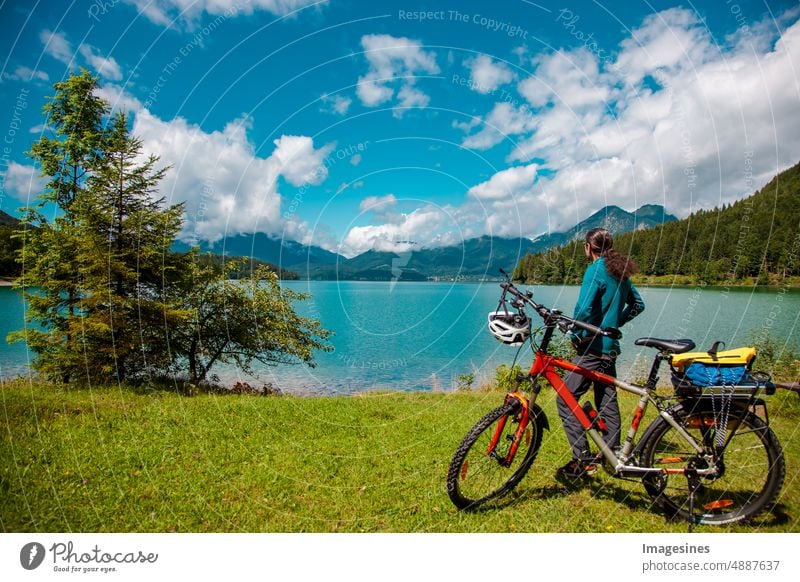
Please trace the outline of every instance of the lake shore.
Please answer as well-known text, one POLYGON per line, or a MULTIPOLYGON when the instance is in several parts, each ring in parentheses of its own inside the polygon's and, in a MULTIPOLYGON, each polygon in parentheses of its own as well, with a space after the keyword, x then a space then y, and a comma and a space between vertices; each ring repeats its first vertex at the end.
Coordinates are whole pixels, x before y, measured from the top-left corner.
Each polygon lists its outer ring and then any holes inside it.
MULTIPOLYGON (((800 289, 800 277, 788 277, 782 281, 772 280, 767 284, 758 284, 756 278, 751 278, 726 282, 703 283, 682 275, 664 275, 662 276, 635 276, 631 278, 635 285, 642 287, 684 288, 705 287, 712 289, 737 288, 779 289, 778 288, 800 289)), ((14 285, 16 279, 0 277, 0 287, 10 287, 14 285)), ((397 281, 397 283, 418 283, 421 281, 397 281)), ((525 285, 540 285, 540 283, 526 281, 525 285)), ((475 283, 500 282, 499 281, 475 281, 475 283)), ((312 279, 300 279, 300 281, 315 281, 312 279)), ((351 279, 339 279, 340 283, 351 279)), ((554 286, 558 284, 547 283, 548 286, 554 286)), ((450 281, 437 281, 441 282, 452 282, 450 281)), ((470 281, 459 281, 462 283, 470 281)))

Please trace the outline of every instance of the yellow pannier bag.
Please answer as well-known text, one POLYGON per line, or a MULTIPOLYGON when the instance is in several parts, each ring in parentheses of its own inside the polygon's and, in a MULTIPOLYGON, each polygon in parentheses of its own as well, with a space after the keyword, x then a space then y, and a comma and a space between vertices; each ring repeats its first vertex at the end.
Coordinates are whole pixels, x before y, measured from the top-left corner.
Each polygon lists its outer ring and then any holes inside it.
POLYGON ((693 363, 699 363, 707 365, 743 366, 748 367, 756 356, 757 351, 755 347, 743 347, 739 348, 718 352, 712 356, 707 352, 689 352, 681 354, 676 354, 672 356, 671 361, 672 366, 679 372, 683 372, 685 367, 693 363))

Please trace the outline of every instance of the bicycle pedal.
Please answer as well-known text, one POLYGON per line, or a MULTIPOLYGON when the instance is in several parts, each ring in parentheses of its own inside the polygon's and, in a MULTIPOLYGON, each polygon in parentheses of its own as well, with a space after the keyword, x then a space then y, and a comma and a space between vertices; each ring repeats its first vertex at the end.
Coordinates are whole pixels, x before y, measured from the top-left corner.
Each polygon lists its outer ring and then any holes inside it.
POLYGON ((599 453, 595 455, 588 455, 580 457, 580 462, 584 465, 592 465, 604 462, 604 456, 600 453, 599 453))

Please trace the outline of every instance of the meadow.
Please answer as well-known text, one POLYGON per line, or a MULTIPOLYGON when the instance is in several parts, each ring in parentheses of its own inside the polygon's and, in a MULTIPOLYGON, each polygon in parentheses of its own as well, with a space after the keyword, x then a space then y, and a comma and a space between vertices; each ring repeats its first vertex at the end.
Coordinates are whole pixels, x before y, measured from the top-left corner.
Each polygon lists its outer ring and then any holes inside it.
MULTIPOLYGON (((554 478, 555 469, 567 460, 568 448, 550 393, 541 398, 553 430, 546 434, 538 459, 515 493, 481 512, 458 512, 450 503, 444 484, 448 463, 459 441, 475 421, 503 400, 497 391, 463 391, 434 393, 369 392, 354 396, 325 397, 204 395, 188 397, 166 392, 124 388, 66 389, 20 381, 2 383, 2 439, 0 445, 0 527, 7 532, 687 532, 688 523, 669 521, 655 508, 639 482, 615 479, 600 471, 583 486, 568 489, 554 478)), ((768 398, 771 424, 784 448, 788 473, 777 506, 752 523, 723 528, 695 527, 701 532, 800 532, 800 400, 795 393, 781 391, 768 398)), ((623 415, 631 409, 634 401, 624 398, 623 415)))

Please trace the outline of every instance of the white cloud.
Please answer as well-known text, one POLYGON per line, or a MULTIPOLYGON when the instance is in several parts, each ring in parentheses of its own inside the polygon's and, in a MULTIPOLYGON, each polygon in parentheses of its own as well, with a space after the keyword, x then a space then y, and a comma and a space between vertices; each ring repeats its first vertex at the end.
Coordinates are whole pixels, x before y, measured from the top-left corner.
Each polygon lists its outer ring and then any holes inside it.
POLYGON ((672 8, 646 17, 640 27, 632 31, 632 36, 621 43, 621 50, 613 67, 629 86, 638 83, 648 74, 660 72, 674 75, 684 73, 690 74, 709 60, 724 60, 709 35, 704 24, 694 12, 681 8, 672 8))
POLYGON ((482 124, 482 119, 476 116, 471 118, 467 121, 463 122, 456 120, 452 121, 452 126, 457 129, 461 130, 465 133, 469 133, 473 129, 478 126, 482 124))
MULTIPOLYGON (((79 45, 78 52, 83 58, 88 67, 93 69, 101 76, 112 81, 120 81, 124 77, 120 66, 112 56, 103 56, 100 50, 87 43, 79 45)), ((53 32, 45 29, 40 32, 39 38, 45 46, 45 53, 71 67, 78 64, 76 60, 76 54, 66 36, 63 32, 53 32)), ((47 76, 44 72, 34 73, 43 80, 47 80, 47 76)))
POLYGON ((383 84, 376 79, 368 77, 360 77, 358 83, 357 90, 357 94, 363 104, 369 107, 377 106, 391 99, 395 92, 388 86, 383 84))
MULTIPOLYGON (((462 145, 468 148, 479 150, 485 150, 493 147, 509 137, 529 132, 535 128, 538 122, 529 109, 524 106, 516 107, 510 103, 504 101, 496 104, 484 121, 483 127, 480 131, 465 138, 462 145)), ((457 125, 463 129, 468 130, 475 124, 471 123, 457 125)))
POLYGON ((2 185, 2 189, 21 201, 33 201, 44 191, 45 181, 40 175, 40 171, 34 166, 20 164, 11 160, 3 176, 2 185))
POLYGON ((480 93, 485 94, 492 93, 501 86, 511 82, 514 78, 514 73, 505 64, 493 61, 488 55, 480 55, 472 59, 470 59, 464 63, 470 68, 470 88, 480 93))
POLYGON ((113 57, 104 57, 93 47, 87 44, 83 44, 80 48, 80 52, 91 66, 96 71, 102 76, 108 79, 115 81, 121 80, 123 76, 120 66, 113 57))
POLYGON ((598 62, 594 55, 585 49, 579 49, 568 53, 560 51, 534 59, 535 73, 519 83, 519 93, 534 107, 542 107, 549 104, 558 103, 574 109, 590 106, 603 106, 613 94, 608 82, 612 79, 600 74, 598 62))
POLYGON ((395 111, 396 116, 402 115, 403 108, 427 106, 429 99, 427 95, 415 88, 416 74, 438 74, 439 70, 433 51, 424 51, 420 42, 403 37, 384 35, 364 35, 361 40, 369 66, 369 71, 358 79, 357 94, 363 105, 373 107, 391 101, 395 95, 396 88, 400 108, 395 111))
POLYGON ((35 80, 48 81, 49 77, 47 73, 41 70, 34 70, 25 66, 18 66, 13 73, 5 73, 3 76, 4 79, 21 81, 26 81, 26 82, 35 80))
POLYGON ((426 108, 430 100, 427 95, 415 88, 409 85, 405 85, 398 90, 399 105, 394 109, 393 114, 396 117, 402 117, 405 109, 414 108, 426 108))
POLYGON ((143 108, 142 103, 135 97, 126 92, 122 87, 110 83, 106 83, 101 85, 95 90, 95 94, 108 102, 111 107, 112 113, 118 111, 137 112, 143 108))
MULTIPOLYGON (((569 227, 606 204, 616 204, 630 210, 647 203, 664 204, 668 210, 682 217, 699 208, 709 208, 750 195, 777 173, 800 160, 800 85, 796 82, 800 61, 800 21, 789 22, 779 37, 775 28, 755 23, 724 47, 716 45, 701 20, 689 10, 672 9, 650 16, 621 43, 619 53, 601 61, 585 48, 534 57, 534 73, 517 86, 529 105, 528 117, 501 102, 488 114, 481 130, 463 140, 466 146, 481 150, 498 145, 506 134, 517 136, 518 142, 510 150, 508 161, 544 160, 541 165, 548 170, 531 188, 517 190, 512 198, 493 197, 492 179, 486 182, 484 232, 508 231, 508 225, 519 225, 522 235, 569 227)), ((470 190, 473 197, 484 184, 470 190)), ((497 176, 510 177, 504 169, 497 176)))
POLYGON ((360 153, 356 153, 351 157, 350 161, 351 165, 356 166, 357 166, 361 163, 362 159, 362 155, 360 153))
MULTIPOLYGON (((402 252, 425 246, 441 246, 443 240, 456 242, 452 236, 442 240, 442 230, 447 227, 453 229, 452 219, 445 210, 430 205, 413 211, 407 214, 399 213, 392 217, 392 221, 382 224, 352 227, 337 250, 345 256, 351 257, 371 249, 382 251, 402 252)), ((372 211, 377 207, 373 204, 368 211, 372 211)), ((376 205, 380 209, 380 202, 376 205)))
POLYGON ((214 242, 226 235, 259 232, 279 235, 284 233, 290 238, 304 242, 310 241, 312 232, 294 213, 296 209, 286 207, 282 216, 282 201, 279 189, 281 177, 296 187, 321 183, 328 176, 324 161, 331 148, 327 146, 315 150, 311 137, 284 135, 274 141, 272 150, 266 159, 257 155, 255 146, 247 139, 248 121, 244 119, 231 122, 221 131, 206 132, 182 118, 166 121, 159 119, 144 109, 136 114, 133 133, 142 140, 143 151, 160 156, 160 164, 172 166, 161 185, 160 191, 170 203, 186 202, 186 221, 181 239, 191 242, 199 239, 214 242))
POLYGON ((359 208, 362 213, 371 213, 373 222, 384 223, 395 225, 401 225, 407 220, 406 215, 398 211, 398 202, 394 194, 389 194, 384 196, 368 196, 361 201, 359 208))
POLYGON ((311 5, 325 5, 327 1, 311 0, 250 0, 243 2, 231 2, 223 0, 125 0, 126 3, 134 5, 140 12, 154 23, 163 26, 171 26, 175 20, 180 20, 193 27, 204 13, 219 17, 224 16, 250 15, 257 11, 264 11, 281 16, 286 15, 311 5))
MULTIPOLYGON (((332 148, 328 146, 315 150, 312 138, 305 136, 298 136, 284 135, 273 142, 276 147, 269 159, 275 159, 280 175, 293 185, 298 187, 308 184, 320 184, 327 176, 327 169, 324 165, 325 158, 332 148)), ((239 138, 243 143, 246 137, 243 133, 239 138)))
POLYGON ((74 53, 71 46, 64 33, 50 31, 45 29, 41 31, 39 37, 41 41, 45 46, 45 53, 67 65, 71 65, 74 57, 74 53))
POLYGON ((322 110, 340 115, 345 115, 352 103, 352 99, 348 97, 340 95, 336 95, 332 96, 328 95, 323 95, 321 98, 322 102, 327 106, 322 110))
POLYGON ((494 200, 514 197, 519 193, 530 189, 536 178, 538 166, 533 163, 526 166, 512 167, 496 173, 488 180, 469 189, 468 195, 479 200, 494 200))
POLYGON ((391 208, 393 210, 397 203, 396 197, 392 193, 385 196, 370 196, 363 199, 358 208, 363 212, 371 211, 373 212, 384 211, 391 208))

